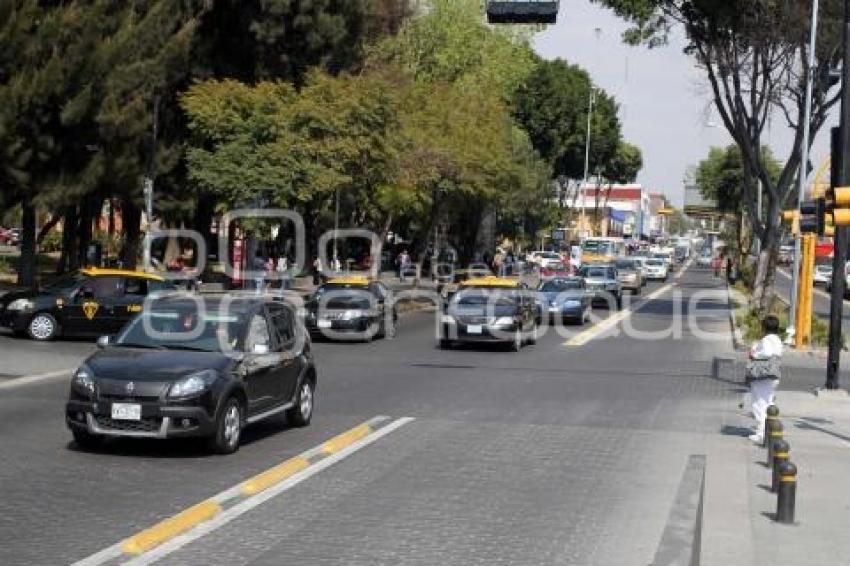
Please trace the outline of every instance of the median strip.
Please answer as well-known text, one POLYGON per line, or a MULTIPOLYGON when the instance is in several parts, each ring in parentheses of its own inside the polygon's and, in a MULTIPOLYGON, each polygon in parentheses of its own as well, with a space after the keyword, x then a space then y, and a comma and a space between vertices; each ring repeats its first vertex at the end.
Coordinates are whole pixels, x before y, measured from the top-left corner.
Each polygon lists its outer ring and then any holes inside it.
POLYGON ((95 566, 131 558, 129 564, 147 564, 157 560, 224 525, 255 507, 289 489, 410 422, 415 419, 407 417, 388 422, 388 417, 378 416, 334 437, 315 447, 270 468, 127 539, 77 562, 73 566, 95 566))
POLYGON ((128 539, 122 547, 124 554, 139 555, 193 528, 202 522, 210 520, 221 512, 221 505, 215 501, 207 500, 155 525, 128 539))

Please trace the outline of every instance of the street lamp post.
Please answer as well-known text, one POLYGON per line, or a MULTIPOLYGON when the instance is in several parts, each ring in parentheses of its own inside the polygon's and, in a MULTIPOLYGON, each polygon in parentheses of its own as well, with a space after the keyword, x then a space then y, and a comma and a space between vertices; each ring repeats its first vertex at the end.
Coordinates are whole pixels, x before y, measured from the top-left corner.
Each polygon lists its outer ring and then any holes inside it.
MULTIPOLYGON (((798 177, 798 208, 804 199, 806 172, 809 156, 811 110, 813 82, 815 67, 815 57, 818 21, 819 0, 813 0, 812 9, 808 68, 808 75, 806 79, 806 94, 804 112, 804 122, 806 126, 803 131, 802 153, 798 177)), ((791 300, 789 315, 789 337, 796 333, 796 314, 799 297, 801 242, 800 234, 795 234, 795 248, 792 277, 791 300)), ((759 216, 761 213, 761 208, 759 208, 759 216)))
POLYGON ((589 99, 585 155, 584 172, 582 185, 580 189, 581 193, 581 203, 579 233, 580 239, 585 227, 586 190, 589 174, 589 161, 590 155, 591 133, 593 110, 595 102, 595 90, 591 83, 590 90, 589 99))

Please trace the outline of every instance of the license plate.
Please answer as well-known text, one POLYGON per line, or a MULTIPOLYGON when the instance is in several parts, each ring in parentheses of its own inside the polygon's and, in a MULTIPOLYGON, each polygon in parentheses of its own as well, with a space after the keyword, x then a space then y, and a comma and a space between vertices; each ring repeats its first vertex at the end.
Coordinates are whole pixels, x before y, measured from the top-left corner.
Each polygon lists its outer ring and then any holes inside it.
POLYGON ((112 403, 111 414, 112 419, 121 420, 141 420, 141 405, 137 404, 119 403, 112 403))
POLYGON ((318 320, 317 322, 318 328, 323 328, 327 329, 332 327, 332 322, 329 320, 318 320))
POLYGON ((472 326, 467 326, 467 330, 466 328, 468 334, 479 334, 479 335, 483 333, 483 326, 479 325, 470 325, 472 326))

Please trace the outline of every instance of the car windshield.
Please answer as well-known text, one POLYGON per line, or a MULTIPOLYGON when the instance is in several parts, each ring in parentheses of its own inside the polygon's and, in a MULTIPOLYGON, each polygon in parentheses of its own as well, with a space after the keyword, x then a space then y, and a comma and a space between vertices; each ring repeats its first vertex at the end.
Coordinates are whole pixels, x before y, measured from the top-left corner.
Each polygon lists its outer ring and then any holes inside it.
POLYGON ((116 339, 116 346, 143 348, 193 350, 212 352, 219 352, 242 347, 239 341, 244 332, 247 316, 245 311, 237 307, 226 312, 213 308, 199 309, 193 306, 156 307, 137 316, 116 339))
POLYGON ((609 277, 609 269, 602 267, 587 267, 582 270, 582 276, 589 278, 605 278, 609 277))
POLYGON ((554 263, 550 263, 547 269, 554 271, 564 271, 566 268, 564 263, 560 262, 556 262, 554 263))
POLYGON ((569 290, 582 289, 582 282, 579 280, 550 280, 552 281, 547 281, 542 284, 539 290, 542 292, 561 292, 569 290))
POLYGON ((647 265, 657 267, 662 266, 666 263, 662 260, 658 259, 652 259, 647 261, 647 265))
POLYGON ((44 288, 44 290, 55 292, 64 292, 72 290, 81 282, 86 278, 82 273, 73 273, 61 277, 48 284, 44 288))
POLYGON ((635 270, 635 262, 631 260, 622 260, 615 263, 617 269, 622 270, 635 270))
POLYGON ((495 316, 509 316, 515 313, 517 306, 517 297, 513 294, 505 292, 488 292, 475 291, 471 292, 462 292, 455 296, 453 303, 453 310, 456 314, 482 316, 488 314, 495 316))
POLYGON ((325 297, 320 303, 324 308, 336 310, 347 310, 351 309, 364 310, 369 309, 372 305, 374 298, 372 295, 366 292, 359 292, 355 291, 343 292, 338 291, 333 293, 325 293, 325 297))
POLYGON ((593 254, 604 255, 613 253, 615 243, 607 241, 589 240, 583 243, 582 246, 583 251, 593 254))

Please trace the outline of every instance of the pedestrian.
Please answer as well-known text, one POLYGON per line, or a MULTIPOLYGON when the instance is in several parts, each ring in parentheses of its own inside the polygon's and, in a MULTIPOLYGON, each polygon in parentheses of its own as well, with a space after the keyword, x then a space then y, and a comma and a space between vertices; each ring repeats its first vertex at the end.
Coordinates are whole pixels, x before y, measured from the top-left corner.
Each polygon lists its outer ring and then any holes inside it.
POLYGON ((409 267, 410 261, 410 257, 406 249, 401 252, 401 253, 397 259, 399 268, 399 278, 400 282, 405 282, 406 278, 406 273, 409 267))
POLYGON ((258 253, 255 257, 253 263, 255 290, 257 293, 261 293, 264 289, 265 275, 266 277, 267 261, 258 253))
POLYGON ((322 283, 323 273, 323 268, 321 260, 317 255, 314 259, 312 266, 313 274, 313 285, 318 286, 322 283))
POLYGON ((749 436, 750 440, 759 445, 763 444, 765 421, 767 408, 774 402, 775 391, 781 378, 781 359, 783 352, 782 341, 778 335, 779 321, 775 315, 766 315, 762 322, 764 337, 753 344, 749 351, 746 372, 746 378, 749 384, 752 413, 755 420, 754 433, 749 436))
POLYGON ((281 289, 286 290, 290 289, 289 284, 288 263, 288 259, 285 254, 279 257, 277 261, 276 268, 277 275, 281 282, 281 289))
POLYGON ((722 257, 715 257, 712 261, 712 266, 714 273, 714 278, 720 278, 720 272, 722 264, 722 257))

